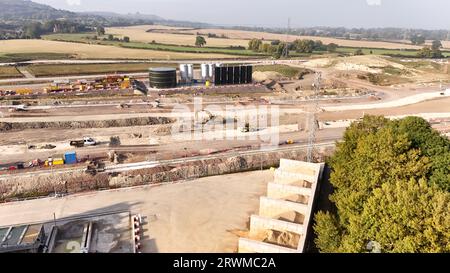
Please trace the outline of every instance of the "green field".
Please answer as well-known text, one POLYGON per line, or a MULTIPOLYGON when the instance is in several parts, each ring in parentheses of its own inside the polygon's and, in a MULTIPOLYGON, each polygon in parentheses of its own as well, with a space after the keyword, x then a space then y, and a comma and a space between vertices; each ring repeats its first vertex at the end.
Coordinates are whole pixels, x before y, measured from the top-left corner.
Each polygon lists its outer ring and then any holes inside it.
MULTIPOLYGON (((418 52, 420 51, 416 50, 411 50, 391 49, 387 49, 367 48, 363 48, 343 47, 339 47, 337 50, 338 53, 352 54, 359 49, 361 49, 365 55, 383 55, 401 57, 416 57, 418 52)), ((450 56, 450 52, 446 51, 442 52, 445 57, 449 57, 450 56)))
POLYGON ((292 78, 301 76, 309 73, 309 70, 301 68, 293 67, 286 65, 265 65, 263 66, 256 66, 254 67, 254 71, 263 72, 267 72, 271 71, 279 73, 284 76, 287 77, 292 78))
POLYGON ((27 67, 28 71, 37 77, 56 76, 79 75, 97 74, 122 73, 131 73, 146 72, 151 67, 163 66, 167 67, 176 67, 176 64, 152 63, 124 63, 122 64, 82 64, 42 65, 31 65, 27 67))
POLYGON ((36 52, 38 53, 26 53, 6 54, 0 55, 0 62, 8 63, 11 62, 21 62, 35 60, 49 60, 64 59, 68 59, 72 57, 72 56, 68 54, 54 53, 42 53, 36 52))
POLYGON ((11 78, 19 78, 24 76, 15 68, 17 67, 5 66, 6 67, 1 66, 0 69, 0 79, 11 78))

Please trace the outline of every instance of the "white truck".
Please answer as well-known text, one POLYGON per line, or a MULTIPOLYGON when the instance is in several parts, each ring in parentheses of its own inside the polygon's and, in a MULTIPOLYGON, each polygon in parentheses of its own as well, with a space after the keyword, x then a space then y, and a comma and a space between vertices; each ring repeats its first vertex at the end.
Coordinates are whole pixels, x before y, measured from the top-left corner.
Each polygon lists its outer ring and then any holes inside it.
POLYGON ((95 140, 93 138, 89 137, 84 137, 83 140, 78 140, 70 141, 70 146, 80 147, 91 146, 95 146, 97 144, 95 140))

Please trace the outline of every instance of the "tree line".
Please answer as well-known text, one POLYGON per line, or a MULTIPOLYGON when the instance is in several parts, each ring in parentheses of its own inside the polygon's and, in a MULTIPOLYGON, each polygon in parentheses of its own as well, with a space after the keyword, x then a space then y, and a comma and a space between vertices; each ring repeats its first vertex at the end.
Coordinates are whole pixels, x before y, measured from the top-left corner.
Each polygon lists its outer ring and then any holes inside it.
MULTIPOLYGON (((433 30, 415 29, 393 28, 355 28, 333 27, 310 27, 308 28, 292 28, 288 31, 291 35, 306 36, 328 37, 358 40, 409 40, 416 36, 422 37, 426 40, 450 40, 450 30, 433 30)), ((233 29, 247 30, 250 31, 265 32, 281 34, 286 34, 286 28, 255 27, 233 27, 233 29)))
POLYGON ((251 50, 255 52, 260 52, 270 54, 275 58, 280 58, 286 48, 290 51, 294 51, 298 53, 312 53, 315 51, 321 51, 336 52, 338 45, 333 43, 327 45, 323 44, 323 42, 319 40, 316 41, 307 39, 298 39, 291 43, 286 43, 279 40, 271 41, 270 43, 266 43, 260 39, 253 39, 249 41, 248 50, 251 50))
POLYGON ((334 189, 329 198, 333 205, 328 211, 322 211, 316 214, 314 228, 317 237, 315 241, 316 245, 321 252, 363 252, 374 251, 402 253, 425 253, 432 252, 437 253, 450 252, 450 140, 433 129, 427 121, 418 117, 409 117, 399 120, 389 120, 383 117, 365 116, 362 120, 353 123, 344 133, 343 141, 338 143, 336 153, 327 161, 332 170, 330 181, 334 189))

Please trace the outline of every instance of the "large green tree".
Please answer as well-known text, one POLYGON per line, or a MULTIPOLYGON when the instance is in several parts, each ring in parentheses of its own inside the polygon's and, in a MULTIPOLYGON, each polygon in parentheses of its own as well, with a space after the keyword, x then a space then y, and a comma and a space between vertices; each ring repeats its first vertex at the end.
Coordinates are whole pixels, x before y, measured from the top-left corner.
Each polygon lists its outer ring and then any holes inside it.
POLYGON ((378 242, 384 252, 450 252, 450 208, 449 177, 450 141, 440 135, 422 118, 410 117, 395 121, 390 121, 382 117, 366 116, 361 121, 353 123, 345 132, 343 142, 338 143, 336 152, 329 162, 332 169, 330 181, 334 187, 334 193, 329 197, 335 206, 335 213, 327 212, 319 212, 315 218, 316 246, 323 252, 365 252, 367 244, 372 241, 378 242))
POLYGON ((198 47, 203 47, 207 43, 205 38, 202 36, 197 36, 196 38, 195 45, 198 47))
POLYGON ((254 51, 259 51, 263 43, 262 40, 258 39, 253 39, 249 41, 249 44, 248 49, 254 51))

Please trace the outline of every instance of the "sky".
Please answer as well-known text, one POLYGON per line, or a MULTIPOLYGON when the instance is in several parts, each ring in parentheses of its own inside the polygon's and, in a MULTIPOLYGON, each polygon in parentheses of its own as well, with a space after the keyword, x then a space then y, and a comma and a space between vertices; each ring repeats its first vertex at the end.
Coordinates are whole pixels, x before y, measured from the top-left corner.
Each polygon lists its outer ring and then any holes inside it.
POLYGON ((78 11, 104 11, 122 13, 131 13, 154 14, 167 19, 195 21, 230 26, 240 25, 245 26, 286 27, 289 17, 291 20, 291 27, 329 26, 334 27, 390 27, 436 29, 450 29, 450 20, 448 20, 450 8, 450 0, 274 0, 140 0, 32 0, 35 2, 48 4, 56 8, 78 11))

